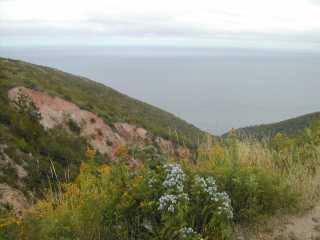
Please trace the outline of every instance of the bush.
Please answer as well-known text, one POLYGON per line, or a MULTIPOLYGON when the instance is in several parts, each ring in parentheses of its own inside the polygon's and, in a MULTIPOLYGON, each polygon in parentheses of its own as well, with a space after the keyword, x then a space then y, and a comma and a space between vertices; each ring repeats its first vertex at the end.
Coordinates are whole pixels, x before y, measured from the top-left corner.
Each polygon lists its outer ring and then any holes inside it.
POLYGON ((297 170, 297 162, 288 169, 288 171, 283 171, 283 162, 287 162, 288 157, 280 155, 275 155, 274 151, 263 145, 256 142, 243 143, 238 141, 237 137, 231 132, 229 137, 220 142, 216 142, 212 145, 208 144, 201 146, 198 151, 199 158, 197 164, 191 167, 204 174, 214 175, 220 187, 229 194, 234 211, 234 220, 238 223, 245 224, 260 223, 258 220, 280 212, 288 212, 301 206, 300 204, 301 196, 305 193, 297 189, 296 181, 299 177, 299 173, 297 170))
POLYGON ((26 216, 23 223, 26 239, 121 239, 186 239, 191 240, 204 239, 230 239, 232 232, 232 220, 233 216, 231 202, 227 193, 220 192, 212 176, 200 176, 187 170, 183 170, 181 166, 177 164, 158 165, 154 170, 146 168, 133 172, 123 164, 118 164, 111 167, 107 165, 96 167, 92 162, 88 164, 82 164, 80 175, 74 183, 62 185, 59 194, 50 194, 46 200, 40 201, 26 216))
POLYGON ((236 222, 247 223, 254 223, 261 218, 265 216, 270 216, 280 211, 287 211, 297 207, 298 201, 298 194, 291 189, 285 178, 282 178, 269 172, 265 172, 260 169, 255 168, 235 167, 227 167, 218 169, 215 170, 218 180, 224 190, 228 193, 231 198, 232 205, 234 210, 234 219, 236 222))
POLYGON ((71 131, 77 134, 80 134, 81 130, 81 127, 78 125, 79 124, 72 119, 69 119, 68 122, 68 126, 71 131))
POLYGON ((128 169, 122 167, 117 170, 115 187, 116 192, 109 193, 114 197, 106 211, 104 218, 104 223, 108 230, 107 235, 111 239, 200 239, 205 236, 208 239, 228 239, 231 235, 232 211, 229 199, 227 194, 219 192, 213 178, 201 177, 190 172, 186 172, 177 164, 169 164, 167 165, 160 165, 154 170, 147 169, 133 174, 129 174, 128 169))

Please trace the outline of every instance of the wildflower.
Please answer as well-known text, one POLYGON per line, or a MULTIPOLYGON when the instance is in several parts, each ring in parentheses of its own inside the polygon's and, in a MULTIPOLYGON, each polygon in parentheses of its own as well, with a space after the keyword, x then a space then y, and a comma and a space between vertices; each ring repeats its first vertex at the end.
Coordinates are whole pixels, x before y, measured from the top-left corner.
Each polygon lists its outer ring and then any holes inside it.
POLYGON ((117 157, 124 157, 128 155, 128 147, 125 145, 119 145, 115 150, 114 156, 115 155, 117 157))
POLYGON ((178 199, 176 195, 168 194, 164 194, 166 195, 161 196, 159 200, 159 205, 158 210, 167 210, 169 212, 174 213, 175 209, 175 204, 176 206, 177 202, 178 199))
POLYGON ((150 177, 147 181, 149 187, 152 188, 153 188, 155 183, 156 183, 156 179, 154 177, 150 177))
POLYGON ((84 172, 88 167, 87 164, 83 163, 81 163, 80 166, 80 172, 84 172))
POLYGON ((180 229, 180 232, 182 239, 191 239, 189 238, 196 239, 203 240, 203 239, 200 234, 199 234, 190 227, 184 227, 180 229))
POLYGON ((179 164, 167 164, 163 167, 165 168, 166 176, 164 181, 163 182, 163 186, 166 188, 170 188, 175 190, 179 192, 183 192, 185 176, 185 174, 181 168, 179 164))
POLYGON ((166 164, 165 166, 164 164, 165 174, 165 178, 162 184, 166 191, 166 193, 160 197, 159 202, 159 206, 158 210, 164 210, 173 213, 175 212, 177 205, 179 201, 189 201, 189 196, 185 193, 184 192, 184 188, 185 174, 180 165, 178 164, 166 164))
POLYGON ((129 196, 128 195, 128 192, 124 192, 123 195, 125 197, 129 196))
POLYGON ((145 202, 141 202, 139 205, 140 208, 145 208, 146 206, 145 202))
POLYGON ((225 213, 231 220, 233 217, 233 210, 231 205, 231 201, 229 195, 225 192, 218 192, 217 188, 216 183, 213 177, 206 177, 208 178, 196 176, 198 177, 195 178, 196 183, 201 187, 203 192, 205 192, 208 196, 210 201, 220 204, 221 206, 218 207, 218 211, 216 212, 220 215, 225 213))
POLYGON ((224 150, 219 144, 214 144, 211 149, 211 153, 213 156, 218 158, 219 159, 223 159, 225 155, 224 150))
POLYGON ((98 169, 98 171, 102 174, 107 174, 111 172, 111 167, 109 165, 105 164, 101 165, 98 169))
POLYGON ((96 154, 96 150, 88 146, 87 148, 86 155, 88 159, 93 159, 94 158, 96 154))

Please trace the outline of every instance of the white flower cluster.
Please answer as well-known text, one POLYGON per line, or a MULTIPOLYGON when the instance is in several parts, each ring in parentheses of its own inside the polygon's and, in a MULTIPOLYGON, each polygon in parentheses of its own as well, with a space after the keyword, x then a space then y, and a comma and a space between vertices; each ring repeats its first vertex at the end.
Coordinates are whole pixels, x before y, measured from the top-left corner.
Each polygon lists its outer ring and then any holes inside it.
POLYGON ((184 239, 197 236, 198 238, 196 239, 203 240, 203 238, 201 238, 199 234, 190 227, 182 227, 184 228, 180 229, 180 233, 182 238, 184 239))
POLYGON ((219 196, 217 197, 221 200, 222 204, 223 205, 218 207, 218 212, 219 214, 224 213, 226 213, 229 218, 232 219, 233 217, 233 210, 231 204, 231 200, 229 196, 226 192, 221 192, 216 194, 219 196))
POLYGON ((156 183, 156 179, 153 177, 149 177, 147 181, 149 187, 152 188, 153 188, 155 183, 156 183))
POLYGON ((177 200, 178 200, 176 195, 168 194, 164 194, 166 195, 161 196, 159 200, 159 205, 158 209, 161 210, 166 210, 172 213, 174 213, 175 209, 175 205, 177 204, 177 200))
POLYGON ((166 193, 162 196, 160 197, 159 201, 159 205, 158 209, 161 210, 165 210, 171 213, 175 213, 176 206, 180 200, 184 200, 189 201, 189 198, 187 194, 183 192, 184 188, 185 174, 179 164, 166 164, 165 166, 164 164, 165 174, 165 178, 162 184, 165 189, 166 189, 166 193))
POLYGON ((204 192, 208 194, 210 201, 212 201, 216 203, 220 203, 223 205, 218 207, 218 214, 226 213, 229 218, 233 218, 233 210, 231 205, 231 201, 229 195, 225 192, 218 192, 217 189, 216 183, 213 177, 202 177, 196 176, 195 180, 200 186, 204 192))
POLYGON ((197 233, 190 227, 182 227, 184 228, 180 229, 180 231, 182 235, 183 238, 185 238, 191 235, 193 235, 197 233))
POLYGON ((185 176, 185 174, 179 164, 165 164, 164 167, 166 172, 166 176, 164 182, 163 181, 163 186, 166 188, 176 189, 179 192, 183 192, 185 176))
MULTIPOLYGON (((165 193, 159 199, 159 205, 158 210, 169 211, 167 212, 174 213, 177 205, 180 201, 189 201, 189 197, 187 193, 184 192, 184 184, 186 177, 184 172, 179 164, 164 164, 165 173, 165 177, 161 185, 165 188, 165 193)), ((203 192, 207 194, 210 200, 218 204, 218 214, 227 214, 228 218, 233 218, 233 212, 230 199, 227 193, 223 192, 218 192, 217 186, 215 181, 213 177, 204 177, 196 176, 195 181, 201 188, 203 192)), ((152 185, 153 181, 150 179, 149 185, 152 185)))
POLYGON ((213 201, 218 202, 219 200, 217 197, 217 187, 214 179, 212 178, 214 177, 207 177, 207 178, 196 176, 195 181, 200 185, 204 192, 206 192, 209 196, 211 201, 213 201))

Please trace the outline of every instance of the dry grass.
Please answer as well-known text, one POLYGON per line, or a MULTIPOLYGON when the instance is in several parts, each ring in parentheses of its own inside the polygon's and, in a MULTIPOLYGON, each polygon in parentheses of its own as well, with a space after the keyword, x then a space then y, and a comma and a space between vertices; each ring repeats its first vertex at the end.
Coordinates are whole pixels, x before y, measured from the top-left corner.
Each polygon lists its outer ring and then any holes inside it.
POLYGON ((253 140, 239 141, 235 138, 234 138, 232 143, 227 144, 223 142, 218 142, 214 143, 210 138, 204 145, 203 143, 198 152, 200 152, 197 164, 191 166, 198 171, 205 171, 216 168, 219 165, 229 165, 236 164, 241 168, 252 168, 259 169, 265 173, 279 176, 284 181, 289 185, 292 190, 300 194, 300 209, 307 209, 313 206, 319 202, 320 198, 320 149, 314 145, 314 151, 312 159, 303 159, 303 152, 309 150, 302 148, 297 150, 294 147, 286 149, 280 152, 273 149, 266 143, 253 140))

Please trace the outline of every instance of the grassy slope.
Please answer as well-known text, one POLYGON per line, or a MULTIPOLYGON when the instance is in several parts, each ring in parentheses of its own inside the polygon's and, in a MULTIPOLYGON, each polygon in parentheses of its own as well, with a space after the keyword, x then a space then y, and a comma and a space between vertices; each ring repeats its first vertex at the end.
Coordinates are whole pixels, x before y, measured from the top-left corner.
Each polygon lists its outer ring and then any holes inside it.
POLYGON ((19 85, 30 87, 45 91, 72 101, 77 104, 82 108, 95 112, 102 117, 108 122, 123 121, 136 124, 145 128, 157 135, 173 140, 177 140, 177 136, 176 131, 179 135, 178 140, 190 146, 194 145, 199 137, 204 133, 199 129, 183 120, 180 119, 172 114, 152 106, 129 97, 101 84, 82 77, 73 75, 54 69, 14 60, 0 58, 0 82, 1 91, 10 87, 19 85))
POLYGON ((288 136, 292 136, 297 134, 306 128, 309 127, 312 122, 317 119, 320 119, 320 112, 316 112, 294 118, 275 123, 253 126, 237 129, 237 134, 242 137, 251 137, 259 139, 274 137, 277 133, 282 133, 288 136))
MULTIPOLYGON (((62 129, 53 129, 49 132, 44 130, 38 121, 31 120, 29 115, 19 111, 10 104, 7 95, 7 91, 14 86, 24 86, 44 91, 52 95, 62 97, 77 104, 82 108, 95 112, 102 117, 110 124, 119 121, 123 121, 136 124, 144 127, 156 135, 177 141, 177 135, 174 130, 178 133, 178 141, 193 147, 198 136, 204 134, 199 129, 171 114, 150 105, 131 98, 103 85, 82 77, 71 75, 55 69, 14 60, 0 58, 0 147, 5 146, 4 155, 0 150, 0 158, 1 162, 7 155, 13 160, 12 164, 1 165, 0 174, 0 183, 5 183, 26 193, 40 193, 46 188, 53 163, 59 178, 64 178, 66 170, 73 179, 78 173, 80 163, 85 160, 86 140, 74 134, 67 133, 62 129), (18 173, 15 168, 15 164, 23 166, 29 175, 21 180, 24 184, 18 184, 18 173), (171 128, 172 135, 168 134, 171 128)), ((2 210, 0 203, 0 216, 2 210)))

